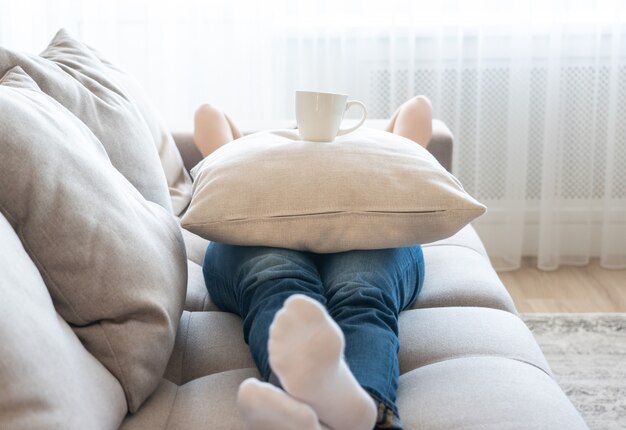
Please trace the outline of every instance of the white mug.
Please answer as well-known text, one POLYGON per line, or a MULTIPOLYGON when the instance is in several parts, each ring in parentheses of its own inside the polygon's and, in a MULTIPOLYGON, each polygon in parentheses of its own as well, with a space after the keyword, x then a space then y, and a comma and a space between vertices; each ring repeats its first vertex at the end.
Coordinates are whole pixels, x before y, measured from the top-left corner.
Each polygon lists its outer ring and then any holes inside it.
POLYGON ((354 131, 360 127, 364 122, 367 116, 367 111, 365 106, 362 102, 354 100, 347 101, 347 94, 341 94, 306 91, 296 91, 296 119, 300 137, 302 140, 322 142, 332 142, 336 136, 344 135, 354 131), (353 105, 361 106, 363 113, 361 119, 355 126, 344 129, 339 129, 345 112, 353 105))

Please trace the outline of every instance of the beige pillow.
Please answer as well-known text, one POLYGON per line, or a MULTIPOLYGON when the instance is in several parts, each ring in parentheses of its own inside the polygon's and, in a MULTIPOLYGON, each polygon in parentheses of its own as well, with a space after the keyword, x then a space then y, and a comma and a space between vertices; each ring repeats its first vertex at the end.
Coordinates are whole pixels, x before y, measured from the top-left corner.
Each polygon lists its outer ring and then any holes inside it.
POLYGON ((296 130, 286 130, 257 133, 232 142, 218 149, 192 170, 194 181, 192 201, 181 222, 184 227, 209 240, 242 245, 258 245, 280 247, 323 253, 338 252, 355 249, 373 249, 405 246, 435 241, 450 236, 485 211, 484 207, 465 192, 457 179, 445 170, 427 150, 412 141, 390 133, 369 129, 362 129, 329 143, 300 141, 296 130))
POLYGON ((35 82, 18 67, 7 73, 0 82, 0 210, 13 226, 29 255, 41 273, 57 311, 70 325, 85 347, 118 379, 124 390, 130 411, 134 412, 155 388, 162 375, 172 350, 186 292, 187 268, 182 236, 174 216, 164 208, 145 199, 112 165, 102 144, 83 123, 57 102, 40 91, 35 82))
MULTIPOLYGON (((103 57, 103 55, 94 49, 90 48, 93 52, 107 68, 107 75, 120 86, 125 97, 138 107, 152 135, 167 181, 174 214, 179 215, 188 207, 191 197, 192 181, 184 165, 181 155, 171 134, 138 81, 103 57)), ((60 29, 55 38, 73 39, 65 29, 60 29)))
POLYGON ((46 49, 38 56, 13 51, 0 47, 0 77, 13 67, 19 65, 37 84, 41 90, 61 104, 88 126, 104 147, 112 163, 135 187, 145 198, 159 204, 168 210, 172 210, 166 179, 150 131, 137 107, 127 100, 118 85, 107 77, 107 69, 88 47, 60 32, 54 38, 46 49))
POLYGON ((86 350, 68 325, 55 311, 51 298, 37 269, 26 253, 17 236, 5 218, 0 214, 0 332, 0 428, 4 430, 24 429, 109 430, 117 429, 126 414, 126 403, 122 387, 112 374, 86 350))

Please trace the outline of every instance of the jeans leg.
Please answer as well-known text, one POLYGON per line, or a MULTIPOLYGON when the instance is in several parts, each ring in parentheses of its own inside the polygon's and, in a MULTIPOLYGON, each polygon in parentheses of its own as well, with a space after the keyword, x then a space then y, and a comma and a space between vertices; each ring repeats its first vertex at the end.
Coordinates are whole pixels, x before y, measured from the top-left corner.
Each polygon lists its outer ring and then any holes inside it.
POLYGON ((244 339, 249 346, 254 360, 263 379, 268 380, 271 373, 268 360, 267 346, 270 326, 277 311, 281 309, 285 300, 293 294, 303 294, 325 304, 321 281, 315 265, 309 253, 276 248, 235 246, 212 242, 208 246, 203 265, 203 271, 206 285, 212 301, 222 310, 234 313, 240 316, 243 321, 244 339))
POLYGON ((378 250, 354 251, 318 256, 318 269, 324 285, 328 311, 341 328, 346 338, 345 358, 356 379, 379 403, 379 428, 401 428, 397 426, 384 427, 384 423, 397 418, 398 412, 395 404, 399 375, 398 353, 399 349, 398 330, 398 318, 400 311, 410 306, 415 299, 423 283, 424 265, 422 250, 420 246, 378 250))

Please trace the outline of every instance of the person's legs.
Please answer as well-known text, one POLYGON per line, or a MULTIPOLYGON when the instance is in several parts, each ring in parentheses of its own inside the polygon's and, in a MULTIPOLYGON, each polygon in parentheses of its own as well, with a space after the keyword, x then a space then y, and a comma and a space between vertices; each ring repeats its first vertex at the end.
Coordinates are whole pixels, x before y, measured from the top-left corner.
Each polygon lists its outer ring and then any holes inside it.
POLYGON ((345 360, 358 382, 378 403, 378 428, 401 428, 395 403, 399 374, 398 353, 399 349, 398 330, 398 314, 414 301, 423 283, 424 263, 421 246, 403 248, 348 252, 319 256, 317 265, 325 290, 328 312, 340 327, 345 337, 345 360))
POLYGON ((432 107, 430 101, 424 96, 416 96, 406 102, 395 112, 388 125, 386 131, 405 137, 414 141, 425 147, 427 146, 432 135, 432 107))
POLYGON ((326 429, 325 425, 314 426, 311 422, 311 411, 314 411, 314 424, 320 418, 334 430, 370 430, 375 420, 375 406, 371 399, 357 383, 342 359, 343 338, 339 329, 328 316, 322 305, 325 301, 322 284, 311 254, 283 249, 256 247, 245 247, 211 243, 206 252, 203 267, 205 282, 213 301, 220 309, 241 315, 244 323, 244 338, 249 345, 254 360, 264 380, 270 380, 272 369, 289 394, 302 393, 302 383, 294 385, 298 373, 305 373, 316 388, 316 397, 300 396, 289 397, 262 384, 249 381, 242 383, 238 398, 238 406, 250 430, 266 429, 299 428, 310 430, 326 429), (334 394, 335 400, 330 407, 318 408, 317 399, 326 399, 334 394), (329 363, 338 367, 343 362, 341 372, 330 368, 329 363), (327 419, 332 416, 340 418, 329 423, 327 419), (285 427, 285 422, 293 424, 285 427))
POLYGON ((222 310, 238 314, 243 320, 244 339, 249 346, 253 358, 262 377, 267 382, 270 378, 271 372, 268 359, 268 339, 270 326, 276 313, 282 308, 286 299, 293 294, 302 294, 324 304, 323 288, 316 268, 310 254, 301 252, 277 248, 236 246, 212 242, 208 247, 204 258, 203 271, 206 285, 212 301, 222 310))
POLYGON ((194 141, 204 158, 221 146, 242 136, 241 132, 237 128, 228 116, 218 109, 208 104, 203 104, 196 110, 194 118, 194 141))

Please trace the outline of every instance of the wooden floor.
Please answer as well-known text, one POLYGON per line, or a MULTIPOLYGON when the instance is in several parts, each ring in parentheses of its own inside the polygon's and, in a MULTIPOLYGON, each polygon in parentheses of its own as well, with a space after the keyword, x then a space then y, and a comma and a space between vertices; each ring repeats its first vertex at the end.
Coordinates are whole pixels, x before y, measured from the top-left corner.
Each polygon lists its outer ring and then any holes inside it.
POLYGON ((521 269, 510 272, 498 272, 500 278, 507 288, 512 297, 519 312, 626 312, 626 270, 608 270, 601 268, 598 261, 594 259, 587 267, 562 267, 555 271, 542 271, 536 268, 536 260, 532 258, 524 258, 521 269))

